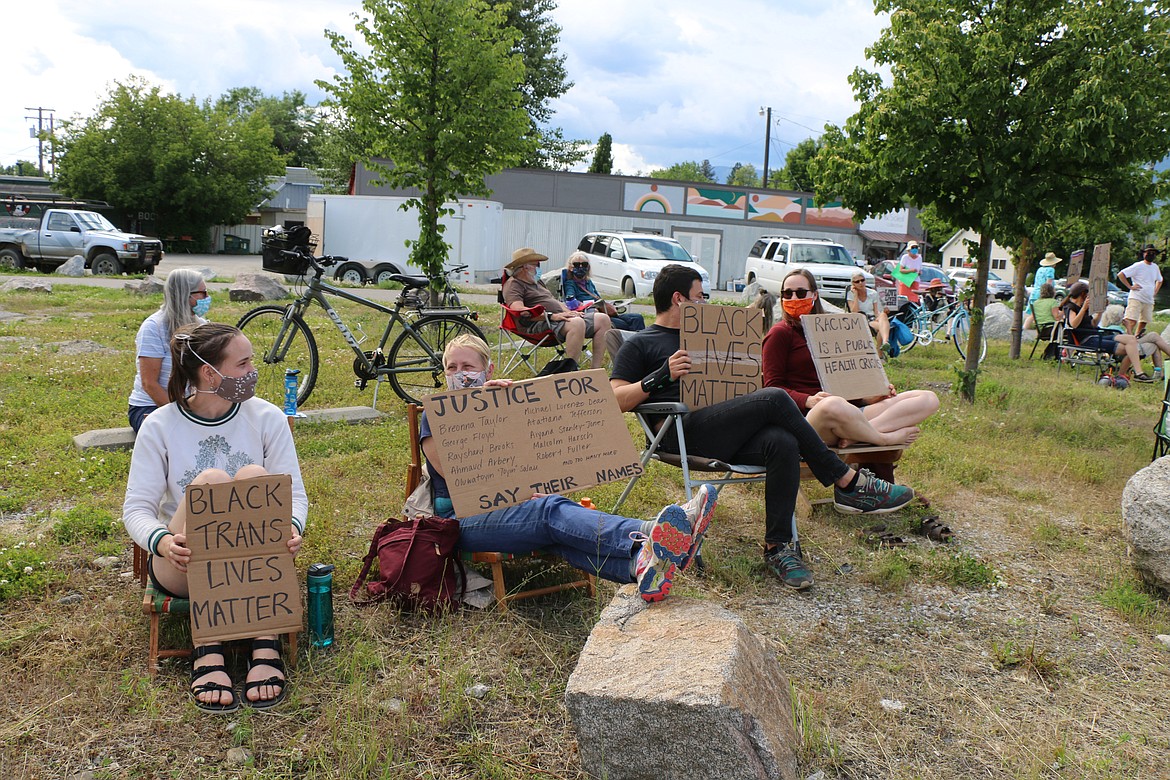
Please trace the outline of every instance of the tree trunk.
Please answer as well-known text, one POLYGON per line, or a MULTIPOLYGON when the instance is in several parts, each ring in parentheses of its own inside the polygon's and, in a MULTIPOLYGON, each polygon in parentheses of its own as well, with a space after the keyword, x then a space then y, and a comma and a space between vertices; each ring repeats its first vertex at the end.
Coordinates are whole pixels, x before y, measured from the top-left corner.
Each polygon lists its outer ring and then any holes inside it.
POLYGON ((1026 288, 1026 279, 1028 270, 1030 266, 1033 246, 1031 240, 1025 237, 1019 241, 1015 269, 1013 308, 1013 314, 1011 332, 1010 358, 1014 360, 1019 359, 1021 351, 1024 311, 1027 297, 1026 288))
POLYGON ((980 357, 980 348, 983 332, 987 284, 989 276, 992 241, 990 232, 985 226, 981 229, 980 242, 980 252, 971 307, 971 324, 964 368, 958 371, 960 398, 974 404, 980 357))

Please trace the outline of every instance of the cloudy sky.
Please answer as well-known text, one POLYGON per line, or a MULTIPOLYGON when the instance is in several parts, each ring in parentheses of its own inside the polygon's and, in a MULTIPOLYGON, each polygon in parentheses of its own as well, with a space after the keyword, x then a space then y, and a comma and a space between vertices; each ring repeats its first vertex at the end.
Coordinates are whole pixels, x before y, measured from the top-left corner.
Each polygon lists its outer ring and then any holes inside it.
MULTIPOLYGON (((569 137, 594 141, 606 131, 614 137, 616 166, 625 173, 645 172, 681 161, 709 159, 717 167, 749 162, 762 169, 765 120, 758 114, 762 105, 774 109, 770 168, 782 166, 784 154, 801 139, 818 135, 826 122, 842 123, 855 109, 846 78, 855 66, 865 64, 864 49, 875 40, 884 23, 866 0, 562 0, 553 17, 562 28, 560 47, 573 88, 555 103, 555 121, 569 137)), ((116 80, 135 74, 185 97, 213 98, 235 86, 255 86, 272 95, 299 88, 314 104, 324 97, 313 80, 330 78, 341 65, 321 32, 327 28, 355 37, 352 16, 361 3, 350 0, 45 0, 5 4, 5 72, 0 91, 0 165, 37 157, 36 141, 28 136, 38 107, 53 109, 58 120, 89 113, 116 80)))

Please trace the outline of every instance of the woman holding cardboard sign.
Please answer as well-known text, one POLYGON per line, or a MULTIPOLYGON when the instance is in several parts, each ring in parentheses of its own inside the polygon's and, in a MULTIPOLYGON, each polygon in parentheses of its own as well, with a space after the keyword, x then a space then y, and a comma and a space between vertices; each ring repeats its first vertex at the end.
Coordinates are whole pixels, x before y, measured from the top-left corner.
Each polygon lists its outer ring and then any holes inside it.
MULTIPOLYGON (((172 372, 168 387, 169 402, 145 419, 136 439, 123 510, 124 525, 135 542, 150 553, 148 572, 156 590, 179 599, 188 597, 187 567, 191 560, 191 549, 187 546, 185 492, 189 485, 221 483, 273 474, 292 475, 292 530, 286 547, 293 557, 299 552, 308 505, 294 443, 283 411, 254 395, 257 377, 251 344, 236 327, 211 322, 175 333, 171 341, 172 372)), ((192 693, 197 707, 207 712, 232 712, 245 700, 256 709, 268 709, 285 699, 286 685, 277 636, 257 636, 253 641, 248 676, 240 696, 226 672, 222 644, 195 646, 192 658, 192 693)))
MULTIPOLYGON (((713 485, 703 485, 687 505, 667 505, 652 522, 601 513, 558 495, 535 494, 529 500, 486 513, 460 518, 460 547, 466 551, 485 551, 524 554, 541 549, 559 556, 577 568, 618 583, 637 583, 640 597, 651 603, 667 597, 677 571, 685 570, 698 553, 716 505, 717 491, 713 485)), ((444 365, 450 390, 510 385, 510 380, 491 380, 493 366, 487 344, 476 336, 464 335, 451 339, 444 352, 444 365)), ((420 420, 420 442, 426 458, 433 514, 455 518, 454 508, 443 472, 438 448, 424 412, 420 420)))
POLYGON ((913 390, 898 394, 891 385, 888 394, 859 400, 856 404, 822 390, 800 319, 807 313, 823 313, 815 279, 807 270, 799 269, 790 273, 782 283, 783 320, 773 327, 765 337, 763 349, 764 386, 782 388, 791 396, 813 427, 827 444, 842 447, 861 442, 886 446, 910 445, 920 434, 918 424, 937 410, 940 401, 931 390, 913 390))

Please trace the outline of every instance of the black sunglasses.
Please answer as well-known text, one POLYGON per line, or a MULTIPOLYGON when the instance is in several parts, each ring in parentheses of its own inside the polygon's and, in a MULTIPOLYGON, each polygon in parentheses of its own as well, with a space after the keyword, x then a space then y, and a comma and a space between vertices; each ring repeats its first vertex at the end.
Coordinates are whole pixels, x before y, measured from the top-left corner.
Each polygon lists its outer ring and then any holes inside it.
POLYGON ((794 289, 783 290, 781 294, 783 299, 790 299, 794 297, 802 300, 812 293, 811 289, 804 288, 792 290, 794 289))
POLYGON ((586 262, 576 262, 572 263, 572 268, 589 268, 591 263, 586 262))

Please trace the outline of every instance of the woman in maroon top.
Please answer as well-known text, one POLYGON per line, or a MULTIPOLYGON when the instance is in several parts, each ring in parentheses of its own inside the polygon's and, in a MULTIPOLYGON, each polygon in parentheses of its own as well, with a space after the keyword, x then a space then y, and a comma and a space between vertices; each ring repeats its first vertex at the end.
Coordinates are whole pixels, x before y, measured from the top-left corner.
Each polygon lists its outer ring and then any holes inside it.
POLYGON ((918 424, 935 412, 939 405, 938 397, 930 390, 914 390, 897 394, 891 384, 888 394, 858 400, 854 403, 823 391, 820 385, 800 320, 805 313, 824 313, 817 291, 815 277, 807 270, 799 269, 791 272, 782 283, 781 300, 784 316, 766 335, 763 346, 764 386, 785 389, 806 416, 807 420, 828 445, 844 447, 854 443, 867 443, 886 446, 901 446, 911 444, 920 434, 918 424))

